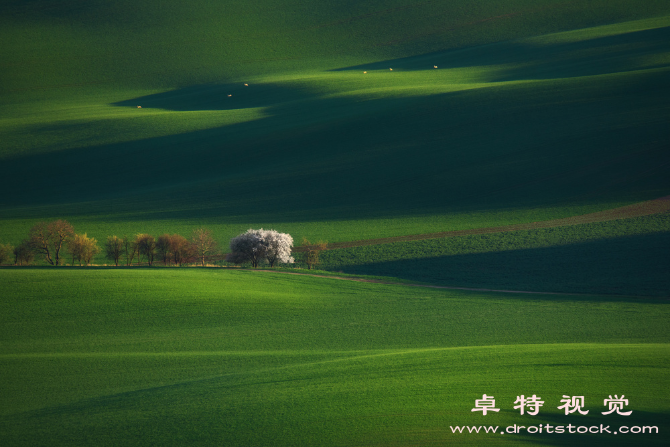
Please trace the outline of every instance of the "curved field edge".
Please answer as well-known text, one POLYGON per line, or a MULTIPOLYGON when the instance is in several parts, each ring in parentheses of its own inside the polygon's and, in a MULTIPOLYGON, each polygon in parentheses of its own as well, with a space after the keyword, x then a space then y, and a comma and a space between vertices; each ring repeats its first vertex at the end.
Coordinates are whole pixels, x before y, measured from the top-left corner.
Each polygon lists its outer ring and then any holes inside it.
MULTIPOLYGON (((51 378, 46 387, 62 393, 73 385, 67 381, 75 375, 81 384, 77 398, 49 404, 0 416, 0 439, 14 445, 88 445, 94 438, 97 445, 144 444, 195 445, 267 446, 421 445, 452 443, 479 445, 517 445, 525 441, 557 445, 616 445, 608 435, 559 437, 524 434, 465 436, 454 433, 449 427, 469 425, 503 426, 548 424, 657 426, 663 434, 668 429, 666 397, 658 394, 658 385, 667 380, 669 344, 582 344, 578 343, 359 351, 345 357, 305 361, 305 356, 329 355, 325 352, 204 352, 127 353, 15 356, 1 356, 0 362, 27 372, 22 387, 36 386, 44 373, 51 378), (278 356, 298 361, 293 364, 259 368, 251 362, 245 370, 234 373, 216 374, 217 369, 225 372, 228 363, 265 357, 274 361, 278 356), (545 402, 538 416, 521 415, 513 407, 516 396, 535 394, 545 402), (631 417, 604 415, 603 400, 614 394, 627 396, 631 417), (564 395, 583 395, 589 415, 567 416, 558 408, 564 395), (494 396, 501 411, 484 417, 471 411, 482 394, 494 396)), ((662 446, 662 436, 647 435, 623 440, 662 446)))

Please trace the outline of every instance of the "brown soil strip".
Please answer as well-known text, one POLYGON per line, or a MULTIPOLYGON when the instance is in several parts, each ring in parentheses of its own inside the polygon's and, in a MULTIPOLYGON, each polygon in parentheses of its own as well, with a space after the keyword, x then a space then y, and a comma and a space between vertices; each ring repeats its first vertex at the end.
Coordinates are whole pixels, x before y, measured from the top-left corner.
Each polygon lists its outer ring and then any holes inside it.
MULTIPOLYGON (((662 213, 670 211, 670 195, 657 199, 603 211, 565 218, 521 224, 440 232, 403 236, 333 243, 328 244, 328 249, 335 249, 382 244, 398 242, 414 241, 437 238, 454 237, 479 234, 485 234, 545 228, 549 228, 630 218, 662 213)), ((293 252, 300 252, 304 251, 303 247, 295 247, 293 252)))

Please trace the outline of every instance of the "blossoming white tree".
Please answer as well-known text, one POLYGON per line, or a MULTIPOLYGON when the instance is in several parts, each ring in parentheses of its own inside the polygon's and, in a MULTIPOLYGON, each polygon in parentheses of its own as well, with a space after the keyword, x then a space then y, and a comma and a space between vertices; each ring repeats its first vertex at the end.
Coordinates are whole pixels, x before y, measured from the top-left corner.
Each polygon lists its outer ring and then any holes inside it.
POLYGON ((290 256, 293 245, 293 239, 288 233, 280 233, 274 230, 260 230, 264 232, 264 238, 267 243, 266 253, 266 257, 270 267, 274 267, 275 263, 279 262, 282 263, 294 263, 294 258, 290 256))
POLYGON ((274 230, 258 230, 250 229, 244 233, 230 240, 230 248, 231 252, 225 259, 230 262, 239 263, 250 262, 255 269, 261 261, 267 261, 272 268, 277 262, 284 263, 293 263, 295 259, 291 256, 291 249, 293 245, 293 238, 288 234, 284 233, 280 233, 274 230))
POLYGON ((263 243, 260 233, 261 230, 248 229, 247 232, 237 236, 230 241, 230 248, 231 252, 226 257, 226 261, 241 264, 250 261, 253 267, 257 267, 259 262, 265 257, 266 246, 263 243))

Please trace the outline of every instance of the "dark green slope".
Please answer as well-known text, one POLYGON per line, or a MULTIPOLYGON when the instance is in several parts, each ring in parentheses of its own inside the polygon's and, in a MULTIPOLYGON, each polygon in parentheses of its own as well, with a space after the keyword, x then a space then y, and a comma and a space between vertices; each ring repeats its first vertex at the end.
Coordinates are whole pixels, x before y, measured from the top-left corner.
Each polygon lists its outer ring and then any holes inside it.
POLYGON ((382 214, 445 211, 465 208, 512 207, 595 200, 642 200, 663 195, 668 187, 665 169, 668 163, 666 120, 667 73, 663 71, 610 79, 604 86, 601 79, 561 80, 538 84, 507 85, 428 96, 362 101, 306 95, 302 100, 270 106, 261 120, 199 131, 128 142, 62 150, 13 158, 4 163, 12 192, 1 199, 5 205, 36 205, 129 196, 144 197, 139 209, 147 211, 148 202, 158 212, 188 203, 187 212, 215 203, 224 214, 245 215, 260 209, 272 215, 283 209, 299 219, 347 217, 382 214), (29 184, 20 183, 26 177, 33 177, 29 184))
POLYGON ((0 197, 1 239, 16 243, 35 220, 66 217, 100 240, 112 232, 190 231, 191 226, 209 224, 223 240, 250 225, 282 225, 284 231, 336 241, 428 232, 500 224, 568 216, 668 194, 668 91, 670 8, 665 2, 567 2, 553 1, 409 2, 405 1, 339 2, 141 2, 91 2, 4 2, 0 7, 2 46, 0 129, 4 192, 0 197), (396 228, 380 220, 403 219, 396 228), (455 215, 448 227, 439 221, 455 215))
POLYGON ((67 89, 69 93, 82 86, 169 88, 279 72, 342 67, 348 62, 370 62, 503 41, 512 39, 668 14, 670 9, 665 1, 592 0, 583 2, 516 0, 440 1, 376 0, 361 2, 319 0, 272 0, 228 1, 196 0, 187 3, 175 0, 134 2, 128 0, 9 1, 0 4, 0 35, 2 39, 1 93, 21 93, 67 89))

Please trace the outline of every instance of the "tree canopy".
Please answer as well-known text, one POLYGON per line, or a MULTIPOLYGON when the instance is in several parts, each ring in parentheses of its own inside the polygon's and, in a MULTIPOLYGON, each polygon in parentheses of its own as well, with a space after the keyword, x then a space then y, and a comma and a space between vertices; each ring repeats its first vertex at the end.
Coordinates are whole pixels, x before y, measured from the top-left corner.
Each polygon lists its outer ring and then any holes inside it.
POLYGON ((227 261, 239 264, 249 262, 255 268, 263 261, 268 262, 272 268, 277 262, 284 263, 293 263, 294 259, 291 255, 291 251, 293 244, 293 238, 288 234, 284 233, 280 233, 274 230, 265 230, 261 228, 257 230, 251 229, 244 233, 230 240, 230 248, 231 252, 226 258, 227 261))

